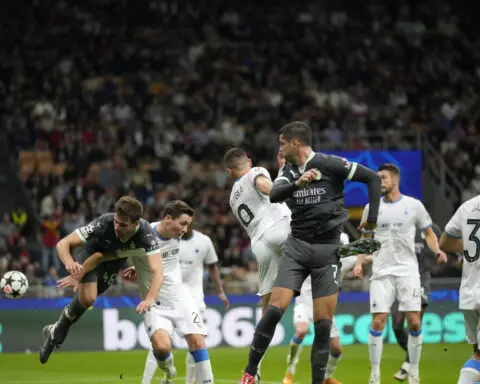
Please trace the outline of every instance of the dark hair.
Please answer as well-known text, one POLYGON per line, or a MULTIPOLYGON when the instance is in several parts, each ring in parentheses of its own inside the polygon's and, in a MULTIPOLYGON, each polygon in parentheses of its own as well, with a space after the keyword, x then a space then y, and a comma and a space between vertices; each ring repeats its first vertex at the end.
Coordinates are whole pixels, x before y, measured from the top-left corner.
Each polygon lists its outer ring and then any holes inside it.
POLYGON ((391 163, 385 163, 381 165, 380 165, 378 169, 378 171, 388 171, 397 176, 400 177, 400 169, 395 165, 391 163))
POLYGON ((128 217, 132 223, 138 221, 143 215, 143 207, 140 201, 130 196, 123 196, 116 202, 115 207, 115 211, 118 216, 123 217, 128 217))
POLYGON ((290 141, 294 139, 298 140, 300 142, 304 145, 311 146, 312 144, 312 133, 309 127, 306 123, 299 121, 295 121, 285 125, 280 129, 280 133, 286 140, 290 141))
POLYGON ((235 168, 243 161, 247 159, 247 155, 245 151, 243 149, 239 148, 231 148, 225 153, 224 158, 224 165, 226 168, 231 169, 235 168))
POLYGON ((179 200, 175 200, 168 203, 165 208, 163 213, 163 217, 170 216, 174 219, 176 219, 182 215, 183 214, 185 214, 191 217, 194 215, 194 211, 188 204, 183 201, 179 200))

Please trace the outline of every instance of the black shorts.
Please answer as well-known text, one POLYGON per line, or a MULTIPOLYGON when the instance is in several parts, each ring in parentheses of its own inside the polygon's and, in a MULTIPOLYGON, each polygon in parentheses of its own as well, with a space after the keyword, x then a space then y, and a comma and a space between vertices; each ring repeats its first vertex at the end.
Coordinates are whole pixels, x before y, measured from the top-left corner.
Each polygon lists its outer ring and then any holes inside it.
MULTIPOLYGON (((116 278, 120 270, 127 268, 127 259, 118 259, 102 263, 93 270, 87 273, 82 279, 79 283, 88 283, 97 282, 97 295, 101 295, 112 285, 116 282, 116 278)), ((81 264, 90 256, 95 252, 90 250, 82 249, 79 253, 77 257, 77 261, 81 264)))
POLYGON ((297 296, 299 294, 303 283, 308 276, 311 275, 312 287, 312 297, 315 298, 329 296, 339 292, 340 288, 341 265, 336 252, 338 248, 339 244, 312 244, 289 235, 282 249, 282 256, 279 263, 279 267, 276 280, 274 286, 286 288, 293 290, 297 296))
POLYGON ((430 271, 425 271, 420 274, 421 283, 421 301, 422 307, 427 307, 429 303, 429 299, 431 292, 431 276, 430 271))

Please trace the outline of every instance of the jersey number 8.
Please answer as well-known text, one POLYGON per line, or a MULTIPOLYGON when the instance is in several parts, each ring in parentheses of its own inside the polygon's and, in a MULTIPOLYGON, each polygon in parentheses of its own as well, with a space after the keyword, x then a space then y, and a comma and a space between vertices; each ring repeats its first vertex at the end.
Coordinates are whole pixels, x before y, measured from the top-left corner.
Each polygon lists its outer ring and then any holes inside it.
POLYGON ((243 225, 247 227, 254 218, 254 215, 247 205, 243 204, 240 204, 237 210, 238 216, 243 224, 243 225))

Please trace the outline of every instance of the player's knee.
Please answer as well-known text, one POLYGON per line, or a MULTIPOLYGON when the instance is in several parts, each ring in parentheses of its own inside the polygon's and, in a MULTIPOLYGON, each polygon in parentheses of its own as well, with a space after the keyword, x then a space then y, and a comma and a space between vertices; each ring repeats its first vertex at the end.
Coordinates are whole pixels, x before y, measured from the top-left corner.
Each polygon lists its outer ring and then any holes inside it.
POLYGON ((297 339, 301 340, 305 339, 304 338, 308 333, 309 329, 308 325, 303 324, 296 326, 296 328, 295 335, 297 339))
POLYGON ((169 338, 162 337, 162 335, 154 333, 151 338, 151 341, 152 347, 156 355, 164 356, 171 352, 171 343, 169 338))
POLYGON ((97 297, 96 293, 90 292, 80 292, 79 295, 79 299, 80 303, 84 308, 88 308, 92 306, 95 302, 97 297))
POLYGON ((372 319, 372 321, 371 328, 376 331, 383 331, 386 321, 386 316, 378 315, 374 315, 372 319))
POLYGON ((339 337, 335 337, 330 339, 330 353, 334 355, 338 355, 342 354, 342 348, 340 343, 340 339, 339 337))
POLYGON ((190 351, 195 351, 206 348, 205 338, 203 335, 197 334, 188 334, 190 335, 185 335, 185 339, 188 345, 190 351))

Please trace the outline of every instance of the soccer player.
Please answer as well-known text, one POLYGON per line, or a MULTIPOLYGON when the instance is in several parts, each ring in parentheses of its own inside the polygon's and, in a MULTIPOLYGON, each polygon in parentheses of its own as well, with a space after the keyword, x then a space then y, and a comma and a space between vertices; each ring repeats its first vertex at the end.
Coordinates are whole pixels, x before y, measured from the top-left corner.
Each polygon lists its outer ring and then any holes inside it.
POLYGON ((268 170, 262 167, 252 167, 252 163, 243 149, 233 148, 226 152, 224 159, 224 164, 234 183, 230 196, 230 206, 234 215, 248 234, 251 240, 251 249, 258 263, 259 289, 258 294, 261 298, 262 312, 266 310, 270 297, 273 284, 277 275, 278 266, 281 254, 281 248, 290 233, 290 211, 286 204, 270 203, 269 196, 273 184, 268 170))
MULTIPOLYGON (((206 306, 204 301, 203 284, 203 279, 204 265, 207 266, 210 276, 215 285, 218 296, 224 303, 227 309, 231 306, 223 290, 221 279, 217 264, 218 258, 212 242, 210 238, 202 233, 192 229, 191 223, 186 232, 182 237, 179 246, 179 260, 183 285, 187 288, 190 295, 198 308, 200 317, 202 322, 205 320, 204 313, 206 306)), ((157 366, 154 354, 150 350, 145 368, 143 376, 143 384, 149 384, 156 370, 157 366)), ((186 362, 186 384, 193 384, 195 381, 195 361, 192 353, 187 353, 186 362)))
MULTIPOLYGON (((302 344, 304 337, 308 334, 311 322, 313 321, 313 311, 311 281, 309 276, 305 281, 302 286, 300 295, 295 300, 293 321, 295 329, 295 335, 290 343, 287 359, 287 371, 281 384, 292 384, 302 349, 302 344)), ((325 377, 324 384, 341 384, 333 378, 334 373, 341 358, 342 352, 340 341, 340 333, 333 319, 330 337, 330 352, 325 377)), ((343 277, 346 273, 354 268, 357 258, 356 256, 351 256, 342 259, 341 273, 343 277)), ((343 245, 349 242, 347 234, 342 233, 340 241, 343 245)), ((364 262, 368 262, 371 256, 364 258, 364 262)))
MULTIPOLYGON (((421 305, 420 320, 422 320, 424 313, 428 306, 430 293, 431 292, 430 285, 431 275, 429 265, 431 259, 436 258, 426 243, 424 234, 418 227, 415 234, 415 251, 419 268, 421 287, 421 305)), ((393 305, 391 311, 393 323, 393 329, 396 336, 397 342, 406 353, 406 358, 399 371, 395 373, 394 378, 399 381, 403 381, 407 379, 409 370, 408 339, 408 330, 404 328, 405 314, 398 310, 398 301, 396 300, 393 305)), ((436 236, 439 238, 442 232, 436 223, 432 223, 432 228, 436 236)))
MULTIPOLYGON (((368 184, 369 201, 372 207, 367 222, 362 229, 369 230, 375 228, 380 196, 380 179, 376 173, 361 165, 335 156, 329 156, 314 152, 311 147, 312 135, 309 127, 304 122, 291 122, 280 129, 280 151, 287 162, 274 182, 270 195, 270 202, 277 203, 288 200, 292 214, 291 221, 291 234, 284 243, 276 280, 273 287, 270 302, 256 328, 247 365, 241 380, 241 384, 254 384, 257 368, 271 341, 277 325, 294 296, 299 294, 304 280, 311 274, 315 334, 311 354, 312 383, 317 384, 323 383, 329 352, 330 332, 339 289, 339 261, 337 252, 342 225, 348 218, 348 212, 344 205, 344 180, 358 181, 368 184)), ((243 218, 250 217, 245 211, 243 218)))
POLYGON ((474 352, 472 357, 464 364, 460 372, 458 384, 472 384, 480 382, 480 354, 479 350, 480 342, 480 306, 478 303, 478 285, 480 266, 480 194, 462 204, 447 224, 445 230, 440 239, 440 247, 447 252, 463 252, 463 265, 460 289, 459 306, 464 315, 465 327, 468 343, 473 345, 474 352))
POLYGON ((70 328, 96 300, 97 296, 103 294, 116 280, 118 272, 125 267, 126 258, 131 257, 135 260, 142 260, 151 272, 151 281, 149 281, 149 290, 145 294, 142 301, 137 308, 137 313, 144 313, 152 306, 162 284, 163 273, 160 246, 148 222, 142 219, 143 211, 142 204, 137 200, 128 196, 124 196, 117 201, 115 207, 115 213, 108 213, 101 216, 87 225, 78 229, 59 241, 56 247, 58 255, 69 273, 81 279, 75 296, 72 300, 63 310, 57 322, 43 327, 43 341, 39 352, 41 364, 46 363, 55 346, 62 344, 66 337, 70 328), (71 254, 72 248, 81 247, 78 257, 78 262, 74 260, 71 254), (110 255, 103 258, 103 253, 110 255), (79 262, 84 262, 83 266, 79 262))
MULTIPOLYGON (((437 237, 432 229, 432 222, 430 216, 421 202, 414 198, 402 195, 399 188, 400 182, 400 171, 394 164, 382 164, 377 171, 381 178, 381 189, 383 196, 381 201, 377 227, 374 231, 375 237, 381 244, 380 250, 373 256, 373 270, 370 289, 370 311, 372 315, 372 322, 369 337, 369 346, 371 366, 370 384, 380 384, 380 365, 383 346, 382 334, 391 306, 396 298, 399 303, 399 311, 405 313, 409 331, 407 346, 410 360, 408 379, 410 384, 415 384, 419 382, 419 364, 422 346, 421 323, 420 317, 421 303, 421 287, 418 263, 415 251, 415 228, 420 228, 424 235, 427 245, 435 254, 438 262, 446 262, 446 254, 440 250, 437 237)), ((362 222, 367 220, 371 207, 367 205, 363 211, 362 222)))

